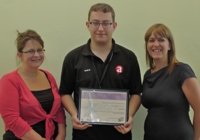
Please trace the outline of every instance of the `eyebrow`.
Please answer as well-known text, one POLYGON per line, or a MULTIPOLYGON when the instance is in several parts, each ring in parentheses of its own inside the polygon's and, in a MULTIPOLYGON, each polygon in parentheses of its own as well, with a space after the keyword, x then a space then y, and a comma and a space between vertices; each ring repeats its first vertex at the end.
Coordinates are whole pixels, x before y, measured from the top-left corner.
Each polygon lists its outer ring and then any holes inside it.
MULTIPOLYGON (((97 22, 101 22, 99 20, 94 19, 90 21, 97 22)), ((102 22, 112 22, 109 20, 104 20, 102 22)))

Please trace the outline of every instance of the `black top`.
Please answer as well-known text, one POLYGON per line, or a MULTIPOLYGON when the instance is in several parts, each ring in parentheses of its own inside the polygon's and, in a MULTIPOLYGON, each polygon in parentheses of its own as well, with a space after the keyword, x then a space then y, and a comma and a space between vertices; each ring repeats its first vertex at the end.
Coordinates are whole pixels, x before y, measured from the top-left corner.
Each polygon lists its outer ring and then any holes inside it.
MULTIPOLYGON (((48 114, 50 113, 54 100, 54 98, 51 88, 49 89, 38 91, 32 91, 33 94, 37 99, 40 103, 42 107, 46 112, 48 114)), ((45 120, 40 122, 39 122, 31 126, 33 130, 34 130, 43 137, 45 137, 45 120)), ((3 140, 21 140, 13 135, 15 134, 9 130, 7 130, 3 136, 3 140)), ((57 135, 58 133, 58 126, 56 122, 54 122, 55 126, 54 137, 53 135, 54 139, 57 135)), ((32 110, 28 110, 26 111, 30 111, 32 110)))
MULTIPOLYGON (((90 39, 86 44, 79 47, 73 50, 67 54, 64 60, 62 70, 60 86, 59 91, 62 94, 69 94, 71 95, 74 91, 74 96, 75 104, 78 110, 79 92, 79 87, 91 88, 114 89, 129 89, 131 94, 140 94, 142 89, 141 84, 141 80, 140 71, 137 59, 133 52, 119 45, 115 44, 114 40, 112 41, 113 45, 112 49, 105 62, 104 62, 98 57, 94 55, 90 49, 90 39)), ((125 135, 123 135, 116 130, 113 126, 103 126, 93 125, 92 127, 85 130, 73 130, 73 140, 112 140, 131 140, 131 132, 125 135)))
POLYGON ((186 64, 181 63, 177 64, 174 70, 170 75, 166 74, 167 68, 169 67, 164 67, 164 68, 152 74, 149 69, 144 75, 142 101, 143 106, 148 109, 148 114, 145 121, 144 130, 145 128, 144 140, 193 140, 193 127, 189 117, 189 104, 181 88, 186 78, 196 77, 190 66, 186 64))

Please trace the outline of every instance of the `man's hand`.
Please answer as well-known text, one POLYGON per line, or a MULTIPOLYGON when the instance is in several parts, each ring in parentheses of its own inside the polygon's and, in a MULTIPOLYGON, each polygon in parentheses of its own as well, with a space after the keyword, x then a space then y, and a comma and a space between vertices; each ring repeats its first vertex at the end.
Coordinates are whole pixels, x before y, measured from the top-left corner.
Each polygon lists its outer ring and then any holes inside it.
POLYGON ((133 119, 130 115, 129 118, 128 123, 127 121, 124 125, 118 126, 114 126, 117 131, 123 134, 125 134, 129 132, 130 131, 131 131, 133 124, 133 119))
POLYGON ((74 129, 83 130, 87 129, 88 127, 92 127, 92 125, 88 124, 83 124, 78 120, 77 116, 72 116, 72 124, 74 129))

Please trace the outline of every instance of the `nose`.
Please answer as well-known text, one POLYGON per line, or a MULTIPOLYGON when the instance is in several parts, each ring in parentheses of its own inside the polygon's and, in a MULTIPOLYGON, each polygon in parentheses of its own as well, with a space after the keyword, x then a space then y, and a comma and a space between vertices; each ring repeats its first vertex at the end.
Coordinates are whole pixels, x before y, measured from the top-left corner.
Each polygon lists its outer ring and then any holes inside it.
POLYGON ((40 55, 38 51, 35 51, 33 55, 34 56, 39 56, 40 55))
POLYGON ((154 46, 159 46, 159 42, 157 41, 155 41, 154 44, 154 46))
POLYGON ((103 30, 104 29, 102 23, 99 23, 98 31, 99 30, 103 30))

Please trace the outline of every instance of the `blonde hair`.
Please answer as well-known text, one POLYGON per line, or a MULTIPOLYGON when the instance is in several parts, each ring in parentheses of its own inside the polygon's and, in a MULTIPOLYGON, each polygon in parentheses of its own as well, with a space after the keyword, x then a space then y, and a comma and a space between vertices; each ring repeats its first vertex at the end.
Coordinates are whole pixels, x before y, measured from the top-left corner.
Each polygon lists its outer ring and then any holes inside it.
POLYGON ((17 50, 19 52, 21 52, 25 46, 26 42, 30 40, 31 39, 35 40, 39 42, 44 49, 44 43, 42 39, 38 33, 36 31, 32 30, 31 31, 30 29, 26 31, 21 33, 18 31, 17 30, 18 34, 17 39, 16 38, 17 50))
MULTIPOLYGON (((17 50, 18 52, 22 52, 23 48, 24 49, 26 42, 32 39, 38 41, 41 45, 43 49, 44 47, 44 42, 41 37, 36 31, 32 30, 28 29, 30 30, 26 30, 26 31, 21 33, 18 31, 17 30, 18 35, 16 39, 17 50)), ((16 59, 16 63, 18 67, 21 62, 17 56, 16 59)))

